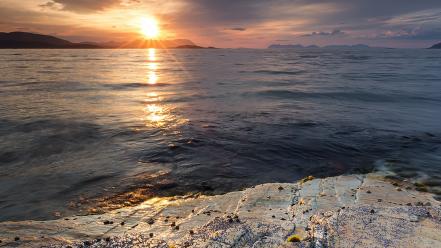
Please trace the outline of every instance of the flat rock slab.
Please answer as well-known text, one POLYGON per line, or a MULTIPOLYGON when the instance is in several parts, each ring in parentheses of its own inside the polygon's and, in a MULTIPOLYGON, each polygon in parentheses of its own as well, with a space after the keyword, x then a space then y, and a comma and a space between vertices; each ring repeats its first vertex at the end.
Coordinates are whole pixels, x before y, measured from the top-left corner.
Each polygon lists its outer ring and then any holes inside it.
POLYGON ((170 247, 441 247, 441 224, 440 203, 433 199, 431 194, 414 191, 411 187, 403 182, 392 182, 377 174, 339 176, 287 184, 276 183, 259 185, 242 191, 213 196, 158 198, 151 199, 135 207, 128 207, 100 215, 78 216, 48 221, 34 221, 4 222, 0 223, 0 247, 170 247), (294 234, 300 241, 291 243, 286 240, 294 234))

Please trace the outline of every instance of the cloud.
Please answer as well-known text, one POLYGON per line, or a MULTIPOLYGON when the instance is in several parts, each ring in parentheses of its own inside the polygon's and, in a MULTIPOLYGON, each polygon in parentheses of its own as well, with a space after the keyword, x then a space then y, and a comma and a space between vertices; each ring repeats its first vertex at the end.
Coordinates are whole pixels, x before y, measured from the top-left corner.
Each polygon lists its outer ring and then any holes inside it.
POLYGON ((236 27, 234 28, 228 28, 225 30, 239 31, 246 31, 246 28, 240 27, 236 27))
POLYGON ((84 13, 85 12, 90 12, 101 11, 113 7, 121 5, 123 1, 121 0, 52 0, 40 5, 41 7, 52 8, 52 9, 60 6, 62 10, 84 13))
POLYGON ((338 29, 336 29, 330 32, 313 32, 309 34, 300 35, 302 36, 300 37, 304 37, 319 36, 341 36, 346 34, 346 33, 338 29))
MULTIPOLYGON (((412 45, 418 39, 427 41, 441 39, 438 35, 441 24, 441 0, 300 0, 48 0, 37 9, 34 3, 43 0, 1 0, 0 10, 5 7, 20 9, 24 6, 33 6, 35 12, 45 15, 53 14, 68 15, 62 23, 73 25, 90 25, 110 29, 116 21, 122 32, 129 21, 144 13, 156 15, 164 28, 177 37, 190 38, 208 45, 224 46, 228 47, 241 46, 264 47, 275 40, 288 40, 295 43, 313 44, 317 42, 329 43, 378 42, 406 40, 412 45)), ((43 17, 37 20, 40 15, 23 15, 19 22, 21 27, 27 22, 31 24, 51 24, 53 20, 43 17)), ((0 17, 6 21, 19 18, 11 12, 0 17)))

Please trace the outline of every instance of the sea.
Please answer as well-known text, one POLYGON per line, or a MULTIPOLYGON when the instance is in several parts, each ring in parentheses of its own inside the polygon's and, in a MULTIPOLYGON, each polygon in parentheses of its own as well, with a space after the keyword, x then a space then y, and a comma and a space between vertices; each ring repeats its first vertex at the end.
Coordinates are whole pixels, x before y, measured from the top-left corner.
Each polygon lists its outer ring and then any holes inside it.
POLYGON ((146 49, 47 50, 29 49, 0 50, 0 221, 15 220, 46 220, 77 214, 91 214, 137 204, 152 197, 203 194, 221 194, 269 182, 293 182, 307 176, 321 177, 379 171, 398 179, 424 186, 426 190, 441 195, 441 50, 415 49, 392 49, 311 48, 307 49, 146 49))

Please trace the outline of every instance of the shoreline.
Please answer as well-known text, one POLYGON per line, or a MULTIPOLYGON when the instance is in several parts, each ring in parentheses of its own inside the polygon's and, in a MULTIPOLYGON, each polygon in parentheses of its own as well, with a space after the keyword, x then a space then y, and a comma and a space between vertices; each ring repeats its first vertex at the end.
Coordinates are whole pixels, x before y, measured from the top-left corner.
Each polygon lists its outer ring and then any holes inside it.
POLYGON ((364 175, 347 175, 317 179, 309 178, 293 183, 268 183, 238 191, 215 196, 177 197, 152 198, 136 206, 123 208, 98 215, 74 216, 50 221, 34 221, 0 222, 0 247, 39 247, 43 245, 51 247, 130 247, 137 244, 148 247, 221 247, 225 246, 252 247, 393 247, 409 246, 414 247, 434 247, 441 246, 441 211, 440 202, 436 201, 431 193, 416 191, 410 183, 390 180, 380 173, 371 173, 364 175))

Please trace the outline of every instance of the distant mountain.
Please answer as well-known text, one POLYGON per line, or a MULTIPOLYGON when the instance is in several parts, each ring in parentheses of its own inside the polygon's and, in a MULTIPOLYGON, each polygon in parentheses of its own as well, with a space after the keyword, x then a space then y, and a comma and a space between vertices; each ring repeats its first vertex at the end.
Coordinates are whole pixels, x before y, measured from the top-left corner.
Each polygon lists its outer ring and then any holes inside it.
POLYGON ((437 43, 439 44, 436 44, 429 48, 430 49, 441 49, 441 43, 437 43))
MULTIPOLYGON (((303 48, 320 48, 320 47, 316 45, 304 46, 299 44, 295 44, 291 45, 290 44, 286 45, 277 44, 273 44, 268 47, 268 48, 273 49, 284 49, 303 48)), ((331 45, 323 47, 322 48, 342 49, 349 48, 358 49, 362 49, 371 48, 367 45, 362 44, 358 44, 356 45, 331 45)))
POLYGON ((113 42, 115 41, 101 43, 97 42, 87 42, 75 43, 62 39, 53 36, 30 33, 22 32, 0 33, 0 48, 204 48, 195 45, 192 41, 184 39, 166 40, 154 40, 138 39, 125 42, 113 42))
POLYGON ((357 44, 355 45, 331 45, 323 47, 325 48, 342 49, 349 48, 360 49, 364 49, 371 48, 367 45, 363 44, 357 44))
POLYGON ((37 34, 22 32, 18 32, 4 33, 0 32, 0 48, 100 48, 96 46, 89 44, 73 43, 53 36, 37 34))
POLYGON ((98 43, 94 43, 104 48, 176 48, 182 46, 196 46, 192 41, 184 39, 166 40, 153 40, 139 39, 135 39, 137 40, 133 40, 125 42, 114 42, 98 43))
POLYGON ((279 44, 273 44, 268 47, 270 49, 287 49, 300 48, 304 48, 304 46, 299 44, 291 44, 293 45, 289 44, 285 45, 279 44))

